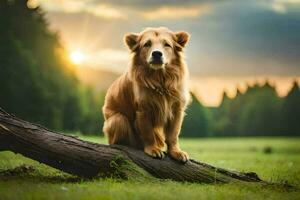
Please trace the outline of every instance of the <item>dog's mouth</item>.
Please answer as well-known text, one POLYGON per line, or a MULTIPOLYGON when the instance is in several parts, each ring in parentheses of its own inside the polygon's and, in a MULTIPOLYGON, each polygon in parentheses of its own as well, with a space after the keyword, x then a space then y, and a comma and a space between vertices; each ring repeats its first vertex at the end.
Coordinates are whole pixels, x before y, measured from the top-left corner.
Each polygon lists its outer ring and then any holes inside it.
POLYGON ((151 59, 149 63, 150 67, 154 69, 159 69, 163 68, 165 64, 162 59, 151 59))

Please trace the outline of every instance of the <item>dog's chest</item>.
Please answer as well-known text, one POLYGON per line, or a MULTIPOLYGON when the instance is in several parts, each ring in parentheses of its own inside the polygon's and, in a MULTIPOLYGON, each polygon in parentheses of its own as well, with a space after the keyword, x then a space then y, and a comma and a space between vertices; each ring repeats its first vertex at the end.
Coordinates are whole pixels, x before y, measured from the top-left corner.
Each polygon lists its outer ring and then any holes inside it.
POLYGON ((179 106, 177 105, 183 105, 182 103, 184 94, 181 94, 181 90, 171 91, 161 90, 149 89, 150 88, 137 91, 136 105, 138 106, 137 110, 142 109, 148 110, 147 111, 155 123, 165 123, 169 120, 174 118, 175 109, 179 106))

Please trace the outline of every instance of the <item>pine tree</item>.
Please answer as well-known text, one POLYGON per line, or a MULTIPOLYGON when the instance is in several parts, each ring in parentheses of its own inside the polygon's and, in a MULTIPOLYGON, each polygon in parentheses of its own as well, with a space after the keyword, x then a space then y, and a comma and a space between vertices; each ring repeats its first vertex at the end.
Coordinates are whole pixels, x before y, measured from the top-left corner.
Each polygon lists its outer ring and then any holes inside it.
POLYGON ((296 81, 294 81, 293 86, 289 93, 288 94, 285 98, 282 106, 281 117, 282 128, 283 134, 289 135, 291 136, 300 135, 300 91, 299 86, 296 81))
POLYGON ((279 135, 280 133, 279 119, 281 102, 279 97, 278 97, 274 87, 267 82, 262 86, 255 85, 254 87, 248 89, 244 96, 243 105, 240 116, 240 120, 238 124, 238 129, 239 135, 279 135))
POLYGON ((231 130, 227 130, 230 129, 231 123, 229 116, 229 113, 232 102, 232 101, 231 97, 230 99, 226 91, 224 91, 222 95, 222 98, 220 106, 216 109, 213 115, 214 122, 212 127, 213 135, 218 136, 227 136, 231 130))
POLYGON ((182 128, 182 136, 185 137, 193 137, 208 136, 210 133, 210 127, 209 120, 208 111, 199 101, 195 96, 196 95, 191 94, 192 99, 192 103, 188 107, 186 111, 186 116, 185 116, 182 128))

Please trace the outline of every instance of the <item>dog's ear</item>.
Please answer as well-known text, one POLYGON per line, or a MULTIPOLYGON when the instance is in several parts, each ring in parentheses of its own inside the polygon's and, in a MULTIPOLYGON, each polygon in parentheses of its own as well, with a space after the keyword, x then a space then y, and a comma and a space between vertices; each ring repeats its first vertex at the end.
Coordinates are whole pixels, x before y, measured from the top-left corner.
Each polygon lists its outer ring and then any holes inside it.
POLYGON ((180 31, 182 32, 179 32, 175 33, 176 38, 176 42, 182 47, 185 47, 188 41, 189 41, 190 35, 186 32, 180 31))
POLYGON ((134 33, 130 33, 130 34, 125 35, 124 40, 126 44, 131 51, 135 51, 138 45, 138 34, 134 33))

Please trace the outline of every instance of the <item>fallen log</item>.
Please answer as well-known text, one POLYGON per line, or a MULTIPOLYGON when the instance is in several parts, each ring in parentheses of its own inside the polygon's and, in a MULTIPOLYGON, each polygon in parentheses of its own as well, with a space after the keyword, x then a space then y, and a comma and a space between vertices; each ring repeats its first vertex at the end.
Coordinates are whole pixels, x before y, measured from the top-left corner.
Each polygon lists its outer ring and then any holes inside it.
POLYGON ((234 181, 257 182, 261 182, 261 180, 254 172, 246 173, 231 171, 216 167, 191 159, 184 164, 174 160, 167 155, 161 160, 150 157, 143 152, 129 147, 117 145, 110 145, 99 144, 81 140, 76 137, 55 132, 39 125, 28 122, 9 114, 0 108, 0 151, 10 151, 21 154, 24 156, 71 174, 86 178, 103 177, 117 177, 126 179, 137 178, 150 178, 168 179, 178 181, 205 183, 226 183, 234 181))

